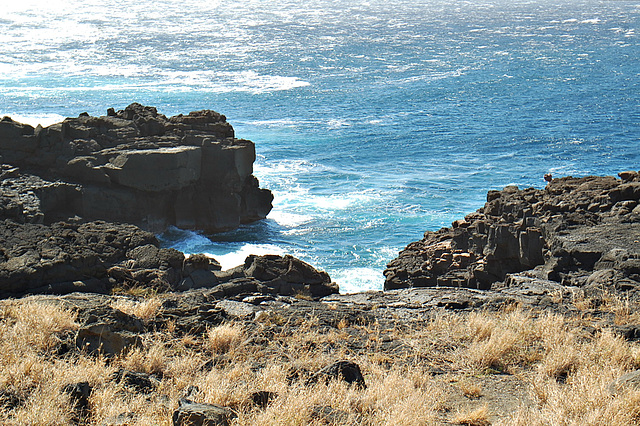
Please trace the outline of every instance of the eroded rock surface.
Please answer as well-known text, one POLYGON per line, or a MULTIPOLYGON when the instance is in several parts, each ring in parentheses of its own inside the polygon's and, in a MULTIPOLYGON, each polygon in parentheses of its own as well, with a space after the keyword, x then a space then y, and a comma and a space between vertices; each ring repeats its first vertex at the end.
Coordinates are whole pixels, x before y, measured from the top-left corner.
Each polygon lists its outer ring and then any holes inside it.
POLYGON ((0 209, 17 220, 32 223, 49 223, 75 216, 88 220, 102 220, 131 223, 154 232, 161 231, 171 224, 180 228, 215 232, 237 228, 240 224, 262 219, 269 213, 273 197, 270 191, 260 188, 257 180, 252 174, 256 148, 251 141, 236 139, 233 129, 224 116, 208 109, 168 118, 153 108, 134 103, 119 112, 109 109, 106 116, 94 117, 84 114, 44 128, 18 123, 5 116, 0 122, 0 148, 3 164, 0 174, 2 193, 0 209))
POLYGON ((412 287, 458 287, 482 289, 517 286, 535 281, 537 286, 559 284, 565 287, 576 287, 585 289, 614 288, 636 293, 640 285, 640 174, 633 172, 622 172, 619 179, 612 177, 561 178, 552 180, 543 190, 531 188, 522 190, 512 186, 499 191, 488 191, 486 206, 456 222, 451 227, 432 232, 426 232, 422 240, 409 244, 388 266, 385 272, 387 290, 412 287))
POLYGON ((206 288, 212 290, 216 297, 222 298, 247 293, 294 295, 317 298, 338 292, 338 287, 324 271, 318 271, 310 265, 291 256, 249 256, 244 264, 227 271, 222 271, 218 262, 202 254, 187 257, 176 249, 161 248, 155 236, 133 225, 108 223, 103 221, 83 222, 57 222, 50 225, 17 222, 6 219, 0 223, 0 297, 11 297, 39 293, 65 294, 73 292, 108 293, 133 289, 148 289, 155 292, 184 291, 206 288))

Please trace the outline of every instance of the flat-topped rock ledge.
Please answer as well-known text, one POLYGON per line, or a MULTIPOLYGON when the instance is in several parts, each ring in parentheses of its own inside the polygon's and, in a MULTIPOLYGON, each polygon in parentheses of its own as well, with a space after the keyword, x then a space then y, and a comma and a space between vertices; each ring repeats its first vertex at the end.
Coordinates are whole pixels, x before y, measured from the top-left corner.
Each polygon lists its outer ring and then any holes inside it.
POLYGON ((168 118, 154 108, 133 103, 121 111, 108 110, 106 116, 94 117, 84 114, 44 128, 19 123, 6 116, 0 122, 0 154, 3 165, 0 174, 3 195, 0 204, 4 210, 13 212, 16 220, 28 223, 49 223, 77 216, 87 220, 102 220, 135 224, 149 231, 158 232, 171 225, 181 228, 213 232, 235 229, 241 224, 265 218, 271 209, 272 193, 259 187, 258 180, 252 175, 256 149, 252 141, 235 139, 234 130, 224 116, 208 109, 168 118))
POLYGON ((497 291, 502 294, 513 293, 510 289, 535 289, 534 293, 551 294, 562 300, 562 293, 570 290, 622 292, 627 296, 638 298, 640 285, 640 173, 633 172, 621 172, 618 177, 593 177, 552 179, 544 189, 521 189, 511 186, 499 191, 489 191, 484 207, 460 220, 455 221, 450 228, 444 228, 434 232, 426 232, 422 240, 409 244, 386 268, 385 290, 415 287, 465 288, 497 291))

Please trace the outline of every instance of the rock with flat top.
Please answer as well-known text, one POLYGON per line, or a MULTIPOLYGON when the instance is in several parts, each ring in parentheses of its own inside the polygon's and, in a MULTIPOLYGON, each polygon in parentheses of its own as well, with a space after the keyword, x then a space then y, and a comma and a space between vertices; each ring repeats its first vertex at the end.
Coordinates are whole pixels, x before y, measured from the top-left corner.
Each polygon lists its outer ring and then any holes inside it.
POLYGON ((182 400, 179 408, 173 413, 172 421, 174 426, 227 426, 231 424, 232 420, 236 418, 237 414, 231 409, 212 404, 200 403, 191 402, 187 400, 182 400))
MULTIPOLYGON (((240 224, 262 219, 269 213, 273 197, 270 191, 260 188, 257 179, 252 175, 256 149, 253 142, 236 138, 232 127, 223 115, 207 109, 167 118, 154 108, 134 103, 119 112, 109 108, 106 116, 92 117, 85 113, 44 128, 34 128, 7 118, 0 122, 0 147, 3 161, 26 176, 36 176, 51 182, 46 191, 36 182, 30 190, 23 186, 21 193, 31 190, 35 199, 31 204, 41 204, 36 221, 47 223, 76 216, 88 220, 102 220, 132 223, 152 232, 159 232, 171 226, 208 232, 218 232, 237 228, 240 224), (66 189, 50 189, 54 185, 68 185, 66 189), (52 194, 58 201, 52 204, 52 194)), ((9 173, 2 173, 4 187, 17 178, 9 173)), ((33 221, 25 202, 25 220, 33 221)), ((21 214, 10 213, 20 220, 21 214)))

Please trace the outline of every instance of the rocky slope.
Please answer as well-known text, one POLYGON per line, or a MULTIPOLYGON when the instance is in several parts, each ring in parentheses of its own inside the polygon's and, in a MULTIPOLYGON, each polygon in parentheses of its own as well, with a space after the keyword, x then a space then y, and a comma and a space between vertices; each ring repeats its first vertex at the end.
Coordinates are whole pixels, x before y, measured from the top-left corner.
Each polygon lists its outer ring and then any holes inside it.
POLYGON ((409 244, 388 266, 385 272, 387 290, 412 287, 462 287, 476 289, 494 289, 526 285, 575 287, 583 289, 599 289, 620 290, 635 296, 640 285, 640 174, 633 172, 622 172, 619 179, 612 177, 559 178, 551 180, 543 190, 508 187, 500 191, 488 191, 486 206, 456 222, 450 227, 426 233, 422 240, 409 244))
POLYGON ((0 122, 0 153, 3 166, 1 173, 4 210, 10 209, 26 223, 48 223, 77 216, 87 220, 102 220, 131 223, 154 232, 161 231, 170 225, 209 232, 233 229, 241 224, 265 218, 271 208, 272 194, 268 190, 260 189, 256 178, 252 174, 256 148, 251 141, 236 139, 233 129, 224 116, 208 109, 168 118, 153 108, 134 103, 121 111, 108 110, 106 116, 94 117, 84 114, 44 128, 18 123, 5 116, 0 122))

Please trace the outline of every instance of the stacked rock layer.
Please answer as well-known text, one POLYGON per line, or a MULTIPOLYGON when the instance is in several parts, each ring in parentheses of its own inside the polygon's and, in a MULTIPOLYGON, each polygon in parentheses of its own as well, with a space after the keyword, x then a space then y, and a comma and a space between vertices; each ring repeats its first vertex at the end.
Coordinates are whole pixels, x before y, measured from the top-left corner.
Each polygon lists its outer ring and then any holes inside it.
POLYGON ((3 164, 2 179, 5 209, 14 206, 14 216, 26 222, 47 223, 77 215, 89 221, 94 219, 131 223, 156 233, 170 225, 209 232, 217 232, 236 228, 241 224, 265 218, 271 209, 272 193, 260 188, 257 180, 252 174, 256 148, 251 141, 236 139, 232 127, 222 115, 208 109, 168 118, 152 108, 133 103, 120 112, 109 109, 106 116, 94 117, 84 114, 44 128, 20 124, 7 117, 0 120, 0 150, 3 164), (18 180, 18 167, 23 174, 18 180))
POLYGON ((544 189, 519 189, 511 185, 500 191, 489 191, 484 207, 460 220, 454 222, 451 227, 432 232, 426 232, 422 240, 410 244, 387 266, 385 289, 416 287, 459 287, 489 289, 499 281, 509 285, 521 280, 548 280, 571 286, 612 285, 629 289, 640 288, 640 174, 633 172, 622 172, 619 179, 612 177, 559 178, 551 180, 544 189))

